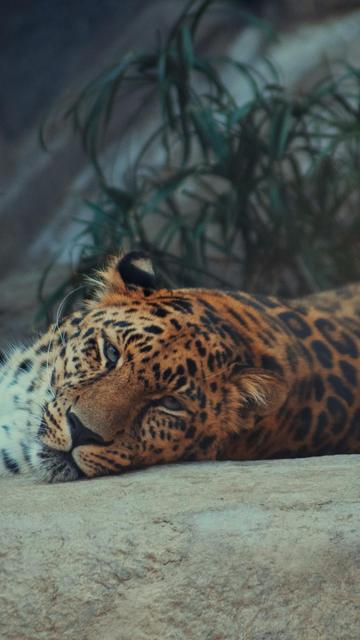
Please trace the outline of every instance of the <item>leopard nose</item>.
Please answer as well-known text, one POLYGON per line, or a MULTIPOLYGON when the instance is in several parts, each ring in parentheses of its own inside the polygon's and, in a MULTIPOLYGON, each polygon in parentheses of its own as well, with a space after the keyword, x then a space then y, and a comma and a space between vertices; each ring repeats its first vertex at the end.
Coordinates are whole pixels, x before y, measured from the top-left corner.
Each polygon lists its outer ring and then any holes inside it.
POLYGON ((67 419, 71 434, 72 442, 73 447, 89 444, 101 444, 103 445, 107 443, 100 435, 94 432, 85 426, 77 415, 71 409, 67 413, 67 419))

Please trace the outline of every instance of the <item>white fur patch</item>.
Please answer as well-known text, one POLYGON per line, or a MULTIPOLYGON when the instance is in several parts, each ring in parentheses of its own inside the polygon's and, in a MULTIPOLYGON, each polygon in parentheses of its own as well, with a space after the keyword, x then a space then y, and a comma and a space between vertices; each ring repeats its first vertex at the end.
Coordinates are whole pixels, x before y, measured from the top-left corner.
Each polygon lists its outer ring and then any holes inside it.
POLYGON ((38 438, 38 434, 44 406, 51 396, 50 387, 50 373, 46 367, 41 367, 41 363, 35 353, 35 346, 26 349, 19 347, 11 347, 4 363, 0 367, 0 475, 4 475, 16 473, 34 473, 40 466, 41 462, 39 455, 41 448, 38 438))

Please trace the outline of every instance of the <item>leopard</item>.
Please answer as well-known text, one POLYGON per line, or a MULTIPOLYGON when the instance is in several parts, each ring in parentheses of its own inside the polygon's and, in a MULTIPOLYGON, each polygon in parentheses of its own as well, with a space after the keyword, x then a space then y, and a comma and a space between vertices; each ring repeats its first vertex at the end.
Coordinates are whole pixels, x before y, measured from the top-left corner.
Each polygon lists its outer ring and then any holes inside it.
POLYGON ((150 257, 140 250, 113 256, 92 279, 93 294, 80 308, 52 326, 31 344, 12 347, 5 355, 0 366, 0 466, 2 475, 27 474, 43 482, 73 481, 117 474, 156 465, 180 462, 227 460, 245 461, 360 453, 360 283, 291 300, 262 294, 201 288, 165 288, 158 285, 150 257))

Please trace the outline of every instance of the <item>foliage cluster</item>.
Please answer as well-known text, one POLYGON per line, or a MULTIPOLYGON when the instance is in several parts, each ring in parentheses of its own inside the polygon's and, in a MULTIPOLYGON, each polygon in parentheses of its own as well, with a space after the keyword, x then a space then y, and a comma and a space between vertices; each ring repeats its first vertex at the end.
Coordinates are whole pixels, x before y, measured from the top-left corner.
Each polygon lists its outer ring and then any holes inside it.
MULTIPOLYGON (((184 285, 233 287, 285 295, 298 294, 340 284, 360 277, 360 246, 359 183, 360 157, 360 69, 343 66, 337 76, 328 77, 302 95, 293 95, 284 87, 270 61, 264 61, 263 72, 228 57, 201 51, 198 42, 199 27, 215 0, 191 0, 164 41, 159 40, 155 51, 129 53, 85 87, 67 113, 95 170, 99 188, 98 201, 88 203, 92 213, 75 242, 81 247, 79 270, 72 280, 68 280, 45 302, 48 308, 103 261, 106 255, 120 248, 141 248, 151 253, 162 282, 166 285, 184 285), (159 125, 150 135, 120 184, 110 181, 105 170, 103 149, 112 119, 130 91, 141 99, 150 95, 160 112, 159 125), (237 98, 223 78, 231 67, 244 89, 242 99, 237 98)), ((124 153, 120 140, 117 153, 124 153)), ((66 304, 71 304, 74 296, 70 295, 66 304)))

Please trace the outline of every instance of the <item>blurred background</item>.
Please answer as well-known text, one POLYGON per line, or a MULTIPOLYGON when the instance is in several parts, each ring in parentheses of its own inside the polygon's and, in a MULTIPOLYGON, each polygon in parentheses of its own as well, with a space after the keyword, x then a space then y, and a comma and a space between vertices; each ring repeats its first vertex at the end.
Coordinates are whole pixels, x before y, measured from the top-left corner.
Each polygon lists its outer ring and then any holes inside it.
POLYGON ((160 280, 166 286, 205 286, 243 289, 286 296, 299 295, 360 279, 360 1, 351 0, 168 0, 52 0, 3 0, 1 4, 0 49, 0 346, 27 336, 36 328, 44 327, 51 318, 72 308, 87 291, 83 276, 99 266, 110 251, 143 248, 152 254, 160 280))

